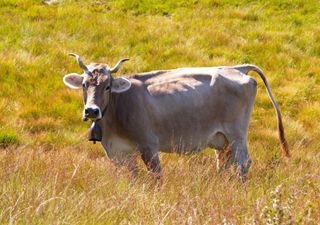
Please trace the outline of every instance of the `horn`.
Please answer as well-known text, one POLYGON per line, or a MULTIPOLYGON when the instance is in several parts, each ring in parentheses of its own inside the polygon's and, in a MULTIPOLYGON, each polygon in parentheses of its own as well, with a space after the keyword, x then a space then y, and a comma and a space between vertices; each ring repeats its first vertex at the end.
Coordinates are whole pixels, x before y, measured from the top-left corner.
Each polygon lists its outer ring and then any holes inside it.
POLYGON ((78 63, 83 70, 87 73, 88 71, 88 69, 86 65, 84 64, 79 55, 73 53, 69 53, 69 55, 75 57, 78 63))
POLYGON ((120 67, 124 62, 130 60, 128 58, 124 58, 124 59, 119 60, 115 66, 111 69, 110 70, 111 73, 113 73, 117 72, 120 68, 120 67))

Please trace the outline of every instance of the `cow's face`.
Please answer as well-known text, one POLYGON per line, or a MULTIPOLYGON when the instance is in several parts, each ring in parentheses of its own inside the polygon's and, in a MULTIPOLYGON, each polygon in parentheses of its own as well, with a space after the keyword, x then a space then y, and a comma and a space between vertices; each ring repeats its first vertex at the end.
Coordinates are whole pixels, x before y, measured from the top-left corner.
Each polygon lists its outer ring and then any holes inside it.
POLYGON ((69 74, 64 76, 63 80, 65 85, 73 89, 83 89, 84 106, 83 115, 83 120, 91 119, 96 120, 101 119, 104 111, 108 106, 110 97, 112 93, 119 93, 127 91, 131 86, 131 82, 124 78, 114 78, 110 75, 117 71, 122 63, 128 59, 120 60, 114 68, 110 69, 107 65, 103 64, 91 64, 87 66, 83 64, 79 56, 75 55, 80 65, 85 71, 84 73, 80 75, 75 73, 69 74))

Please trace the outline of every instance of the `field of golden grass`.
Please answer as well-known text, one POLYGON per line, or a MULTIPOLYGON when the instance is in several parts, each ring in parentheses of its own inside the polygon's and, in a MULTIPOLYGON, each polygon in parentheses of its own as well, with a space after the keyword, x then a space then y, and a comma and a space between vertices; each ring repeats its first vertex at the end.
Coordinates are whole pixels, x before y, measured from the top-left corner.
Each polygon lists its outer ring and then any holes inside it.
POLYGON ((117 0, 112 1, 56 0, 47 1, 23 0, 0 0, 0 216, 0 224, 320 224, 320 102, 320 6, 317 0, 264 1, 236 0, 167 0, 117 0), (112 65, 121 58, 128 57, 132 59, 124 65, 118 74, 128 74, 152 70, 182 67, 231 65, 249 63, 257 65, 264 70, 283 115, 285 129, 292 156, 289 160, 282 156, 277 136, 275 112, 259 77, 252 73, 258 82, 258 93, 248 135, 249 147, 253 162, 247 181, 241 184, 232 170, 216 173, 214 152, 208 149, 201 153, 189 156, 179 156, 175 154, 160 154, 164 175, 160 182, 155 182, 146 171, 143 163, 139 161, 139 177, 134 180, 127 169, 114 166, 107 158, 101 146, 87 142, 88 123, 81 122, 82 104, 82 92, 70 90, 63 85, 62 78, 67 73, 80 71, 74 59, 67 55, 68 51, 80 54, 86 62, 102 62, 112 65))

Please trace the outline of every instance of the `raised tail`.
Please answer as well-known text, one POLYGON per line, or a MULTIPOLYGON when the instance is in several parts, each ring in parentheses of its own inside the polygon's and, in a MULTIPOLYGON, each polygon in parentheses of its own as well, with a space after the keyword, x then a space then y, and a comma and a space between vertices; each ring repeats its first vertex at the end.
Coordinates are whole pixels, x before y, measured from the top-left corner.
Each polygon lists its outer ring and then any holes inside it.
POLYGON ((254 71, 259 74, 261 78, 263 81, 268 93, 269 98, 270 98, 273 105, 276 111, 277 118, 278 124, 279 137, 282 148, 284 152, 287 157, 290 157, 290 154, 288 144, 286 140, 285 135, 282 119, 281 113, 277 104, 273 96, 269 85, 265 75, 264 74, 262 70, 258 67, 254 65, 247 64, 245 65, 240 65, 232 67, 233 68, 245 74, 246 74, 250 71, 254 71))

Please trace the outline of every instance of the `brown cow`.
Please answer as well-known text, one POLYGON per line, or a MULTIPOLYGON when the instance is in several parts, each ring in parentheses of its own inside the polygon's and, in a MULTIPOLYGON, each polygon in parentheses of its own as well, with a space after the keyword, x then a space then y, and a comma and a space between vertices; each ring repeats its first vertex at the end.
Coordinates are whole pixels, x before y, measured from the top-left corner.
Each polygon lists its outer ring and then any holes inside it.
POLYGON ((217 164, 219 169, 226 168, 233 164, 236 166, 238 174, 242 177, 247 173, 251 163, 247 145, 247 134, 249 122, 256 95, 256 81, 246 74, 250 71, 256 71, 263 80, 277 115, 280 142, 287 156, 289 156, 288 146, 285 138, 281 115, 264 74, 259 68, 253 65, 246 65, 215 67, 181 68, 170 70, 154 71, 126 77, 113 78, 112 73, 117 72, 122 63, 128 59, 120 60, 113 69, 104 64, 95 64, 85 65, 78 55, 72 54, 77 60, 84 73, 80 75, 72 73, 65 76, 63 80, 66 85, 71 88, 83 88, 84 103, 83 120, 92 119, 102 128, 102 144, 109 158, 119 163, 123 163, 132 159, 134 154, 139 153, 149 170, 153 171, 158 177, 161 173, 158 151, 168 152, 189 153, 199 151, 208 147, 217 149, 217 164))

